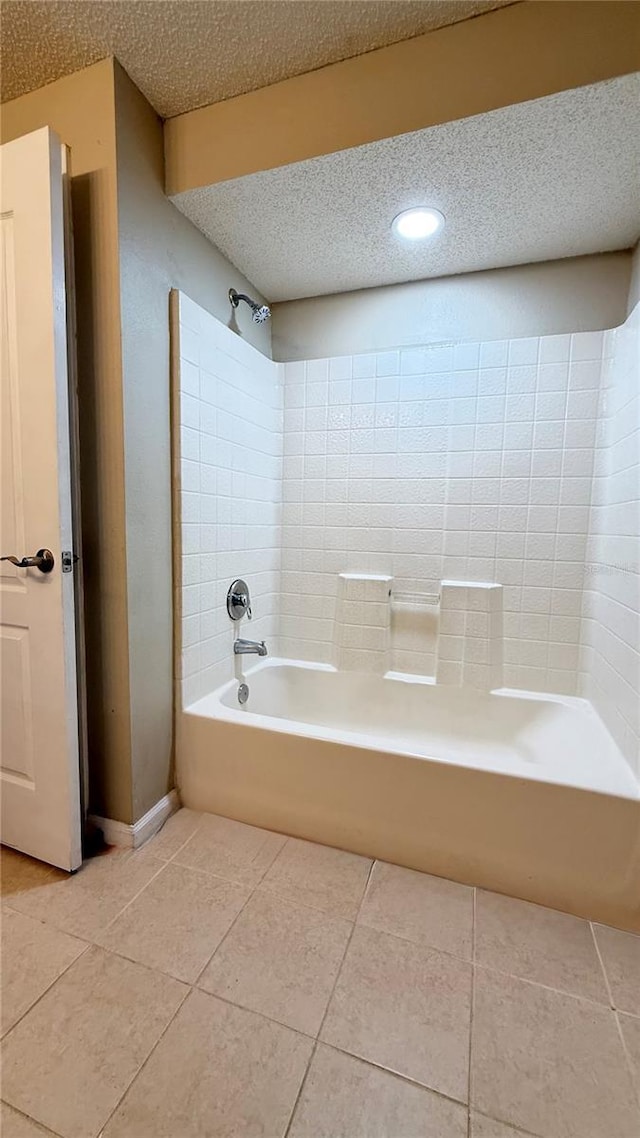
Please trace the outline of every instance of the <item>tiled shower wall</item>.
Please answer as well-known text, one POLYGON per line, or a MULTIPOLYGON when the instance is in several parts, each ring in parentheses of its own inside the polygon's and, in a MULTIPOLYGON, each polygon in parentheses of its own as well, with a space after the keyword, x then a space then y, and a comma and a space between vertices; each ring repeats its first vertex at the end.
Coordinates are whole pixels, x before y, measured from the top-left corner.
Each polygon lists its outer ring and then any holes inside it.
MULTIPOLYGON (((335 619, 339 573, 390 575, 393 579, 390 665, 399 671, 435 674, 439 607, 433 603, 444 579, 496 582, 504 586, 504 685, 572 694, 580 691, 593 699, 627 757, 637 756, 640 661, 638 657, 638 429, 639 313, 618 331, 427 347, 275 365, 182 295, 180 299, 180 462, 182 525, 183 699, 189 703, 233 675, 232 630, 225 609, 226 588, 235 576, 248 577, 257 618, 242 634, 268 640, 271 654, 334 662, 338 646, 335 619)), ((459 660, 454 622, 445 629, 448 659, 459 660)))
POLYGON ((419 348, 284 364, 284 484, 283 488, 281 650, 285 656, 331 660, 337 574, 344 571, 393 575, 397 600, 392 627, 392 667, 402 671, 434 673, 434 607, 420 603, 420 593, 437 593, 442 578, 496 582, 504 585, 504 685, 571 694, 577 692, 581 613, 603 341, 602 332, 419 348))
POLYGON ((276 628, 279 581, 282 466, 282 408, 277 366, 228 328, 180 293, 179 310, 179 405, 173 409, 181 428, 179 464, 182 546, 178 612, 182 611, 181 631, 182 651, 178 662, 183 684, 183 702, 189 704, 233 675, 233 627, 226 612, 226 593, 233 578, 242 577, 249 581, 256 618, 250 623, 243 619, 242 635, 255 639, 268 639, 273 647, 276 628))
POLYGON ((606 336, 587 563, 584 612, 583 692, 593 702, 621 748, 640 775, 640 614, 640 305, 636 307, 624 325, 606 336))

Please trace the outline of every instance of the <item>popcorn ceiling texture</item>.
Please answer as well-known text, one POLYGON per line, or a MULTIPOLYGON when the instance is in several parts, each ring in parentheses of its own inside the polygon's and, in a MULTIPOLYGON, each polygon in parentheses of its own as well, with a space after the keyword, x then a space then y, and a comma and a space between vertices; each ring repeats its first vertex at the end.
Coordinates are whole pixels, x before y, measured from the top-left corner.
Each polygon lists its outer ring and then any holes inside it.
POLYGON ((513 0, 322 0, 313 3, 303 0, 107 0, 11 0, 2 4, 2 34, 1 98, 4 102, 114 54, 160 116, 170 117, 441 27, 507 4, 513 0))
POLYGON ((640 200, 637 193, 640 150, 637 111, 640 99, 640 72, 473 117, 176 195, 172 200, 272 302, 400 282, 627 248, 640 237, 640 200), (441 209, 448 222, 435 241, 413 246, 399 242, 390 232, 391 219, 402 209, 425 203, 441 209))

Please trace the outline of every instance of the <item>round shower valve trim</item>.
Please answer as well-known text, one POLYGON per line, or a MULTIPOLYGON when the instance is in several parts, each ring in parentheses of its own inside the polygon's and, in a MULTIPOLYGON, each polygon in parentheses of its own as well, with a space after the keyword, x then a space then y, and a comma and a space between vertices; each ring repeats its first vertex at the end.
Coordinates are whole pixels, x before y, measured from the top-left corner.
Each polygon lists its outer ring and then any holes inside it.
POLYGON ((230 618, 234 621, 239 621, 245 614, 250 621, 252 617, 251 603, 248 584, 242 579, 235 579, 229 588, 227 595, 227 611, 230 618))

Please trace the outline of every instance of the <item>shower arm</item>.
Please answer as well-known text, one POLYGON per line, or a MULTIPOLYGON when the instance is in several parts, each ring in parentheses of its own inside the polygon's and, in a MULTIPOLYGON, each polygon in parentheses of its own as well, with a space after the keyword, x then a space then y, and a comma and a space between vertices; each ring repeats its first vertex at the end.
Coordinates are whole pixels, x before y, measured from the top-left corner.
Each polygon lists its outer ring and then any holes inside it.
POLYGON ((256 303, 248 296, 242 293, 238 293, 235 289, 231 288, 229 290, 229 300, 234 308, 238 307, 240 301, 245 301, 252 309, 257 307, 256 303))
POLYGON ((244 301, 250 308, 252 312, 252 320, 257 324, 263 323, 271 317, 271 311, 268 305, 261 305, 245 294, 237 292, 234 288, 230 288, 228 294, 230 303, 234 309, 238 308, 240 301, 244 301))

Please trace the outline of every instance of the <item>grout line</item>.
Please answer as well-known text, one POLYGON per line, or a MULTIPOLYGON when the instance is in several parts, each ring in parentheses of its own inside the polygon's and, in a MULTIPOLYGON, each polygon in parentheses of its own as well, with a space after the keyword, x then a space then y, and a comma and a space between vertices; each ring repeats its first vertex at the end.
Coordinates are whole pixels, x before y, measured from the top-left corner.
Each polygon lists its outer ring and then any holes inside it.
POLYGON ((325 1008, 316 1036, 305 1072, 293 1105, 283 1138, 289 1138, 290 1130, 309 1075, 310 1069, 320 1041, 320 1036, 326 1020, 343 968, 357 924, 358 919, 365 899, 376 863, 374 858, 370 865, 366 881, 357 910, 344 950, 325 1008))
POLYGON ((384 1065, 377 1061, 349 1051, 337 1044, 318 1040, 323 1046, 338 1053, 388 1075, 404 1083, 436 1096, 465 1109, 467 1108, 467 1103, 433 1087, 419 1081, 411 1076, 384 1065))
MULTIPOLYGON (((348 1051, 336 1044, 319 1041, 324 1046, 370 1067, 383 1072, 400 1081, 458 1106, 466 1108, 468 1104, 428 1085, 420 1082, 410 1076, 384 1066, 376 1061, 348 1051)), ((549 1135, 543 1135, 517 1127, 507 1119, 498 1117, 488 1114, 486 1110, 478 1111, 478 1114, 509 1127, 526 1138, 549 1138, 549 1135)))
POLYGON ((295 1034, 307 1039, 311 1042, 316 1042, 316 1036, 304 1030, 284 1022, 246 1005, 236 1001, 227 996, 223 996, 206 988, 200 987, 195 984, 190 986, 193 991, 211 999, 219 1001, 231 1007, 255 1016, 295 1034))
MULTIPOLYGON (((104 926, 101 927, 95 935, 102 936, 119 918, 141 895, 150 884, 165 870, 167 863, 156 858, 154 858, 159 864, 159 868, 145 883, 104 926)), ((92 943, 98 944, 98 941, 92 939, 92 943)))
POLYGON ((360 915, 369 887, 376 863, 376 858, 371 863, 365 884, 357 910, 345 947, 331 992, 318 1030, 317 1037, 319 1040, 320 1035, 328 1014, 329 1008, 339 981, 343 968, 355 931, 358 926, 358 922, 360 915))
POLYGON ((615 1005, 612 992, 610 985, 608 976, 598 942, 594 926, 594 922, 588 921, 596 954, 599 961, 608 997, 610 1008, 615 1011, 615 1005))
POLYGON ((312 904, 307 900, 303 901, 297 898, 294 900, 290 897, 280 892, 262 879, 255 887, 255 892, 259 892, 261 896, 267 896, 282 902, 286 905, 296 908, 301 908, 317 914, 323 915, 328 921, 341 922, 351 924, 355 924, 355 917, 347 917, 341 914, 333 912, 312 904))
POLYGON ((41 1122, 33 1116, 28 1114, 22 1109, 17 1107, 7 1100, 1 1099, 2 1103, 7 1106, 17 1114, 26 1119, 42 1130, 44 1136, 51 1135, 51 1138, 62 1138, 59 1134, 50 1129, 47 1125, 41 1122))
POLYGON ((617 1009, 613 1012, 624 1055, 626 1064, 637 1100, 640 1106, 640 1086, 638 1086, 638 1068, 632 1057, 627 1045, 620 1019, 621 1014, 617 1009))
POLYGON ((540 1133, 531 1131, 520 1128, 504 1118, 497 1117, 489 1114, 485 1110, 476 1112, 491 1121, 495 1121, 513 1131, 514 1134, 523 1136, 523 1138, 549 1138, 548 1132, 546 1135, 540 1133))
POLYGON ((471 961, 471 981, 470 1004, 469 1035, 468 1058, 467 1103, 467 1138, 471 1138, 471 1095, 472 1047, 475 994, 476 931, 477 909, 477 888, 474 887, 472 902, 472 938, 471 961))
MULTIPOLYGON (((144 1060, 130 1080, 122 1094, 119 1098, 114 1108, 102 1124, 95 1137, 100 1138, 122 1103, 127 1094, 146 1066, 163 1038, 173 1023, 178 1014, 193 991, 188 985, 182 984, 186 989, 185 994, 144 1060)), ((153 969, 148 969, 157 975, 166 976, 166 974, 160 973, 153 969)))
MULTIPOLYGON (((14 1030, 22 1021, 41 1001, 44 997, 66 974, 91 948, 96 947, 90 942, 81 941, 85 946, 82 950, 55 978, 40 994, 1 1037, 4 1042, 14 1030)), ((79 941, 81 938, 74 937, 79 941)), ((42 924, 45 922, 38 922, 42 924)))
POLYGON ((535 980, 519 975, 501 970, 486 964, 477 962, 474 966, 476 970, 480 970, 500 976, 506 976, 519 982, 542 989, 567 998, 591 1005, 593 1007, 600 1008, 606 1011, 615 1010, 606 1003, 562 989, 553 987, 535 980))
MULTIPOLYGON (((285 848, 287 844, 287 836, 285 841, 271 863, 264 871, 259 880, 252 887, 245 882, 238 882, 232 881, 233 884, 241 885, 250 890, 241 908, 234 918, 229 927, 222 938, 213 950, 211 954, 193 982, 193 986, 197 987, 201 990, 206 991, 206 989, 200 989, 199 985, 201 978, 218 951, 226 940, 250 901, 263 881, 266 874, 285 848)), ((193 872, 199 872, 208 877, 218 876, 202 870, 196 870, 193 872)), ((191 869, 191 867, 184 866, 181 868, 191 869)), ((230 880, 228 879, 220 878, 220 880, 230 880)), ((243 1005, 233 1005, 237 1007, 243 1005)), ((232 1003, 231 1000, 226 1002, 232 1003)), ((275 834, 275 831, 270 832, 275 834)))
MULTIPOLYGON (((89 944, 99 944, 94 938, 103 934, 110 926, 124 911, 164 869, 167 863, 154 856, 153 860, 157 862, 159 867, 138 891, 127 901, 107 923, 90 934, 80 934, 75 931, 70 931, 68 925, 58 923, 56 916, 43 918, 30 912, 9 906, 12 910, 64 933, 68 936, 85 941, 89 944)), ((139 851, 131 850, 124 850, 115 853, 115 857, 127 862, 139 851)), ((88 862, 96 860, 101 856, 108 857, 113 855, 108 853, 87 859, 88 862)), ((69 884, 80 879, 76 876, 67 878, 69 884)), ((87 892, 95 899, 97 899, 95 892, 90 888, 87 892)))
MULTIPOLYGON (((192 983, 193 986, 199 988, 200 982, 204 973, 221 947, 225 942, 236 925, 240 917, 244 912, 249 902, 255 894, 257 886, 249 887, 250 891, 239 911, 233 919, 227 930, 221 939, 215 947, 192 983)), ((234 1001, 227 1001, 231 1003, 234 1001)))
POLYGON ((603 957, 599 947, 595 930, 594 922, 589 922, 596 952, 601 966, 607 991, 609 996, 610 1003, 624 1056, 626 1065, 633 1087, 635 1095, 640 1104, 640 1090, 637 1085, 637 1071, 636 1066, 628 1048, 620 1020, 621 1009, 617 1008, 613 995, 603 957))
MULTIPOLYGON (((205 812, 200 812, 200 817, 193 831, 168 859, 166 859, 167 863, 173 862, 177 856, 196 835, 202 826, 205 818, 207 816, 205 812)), ((165 825, 176 815, 172 815, 166 820, 165 825)), ((150 844, 158 835, 154 835, 150 840, 150 844)), ((163 826, 158 834, 162 832, 163 826)), ((180 812, 181 811, 177 811, 176 814, 180 812)))
POLYGON ((341 914, 330 912, 323 908, 312 904, 307 901, 293 900, 288 896, 278 890, 278 888, 266 883, 264 879, 255 886, 256 890, 261 889, 263 895, 268 895, 287 904, 309 910, 313 912, 323 914, 328 920, 339 921, 343 921, 350 924, 356 924, 356 917, 347 917, 341 914))

